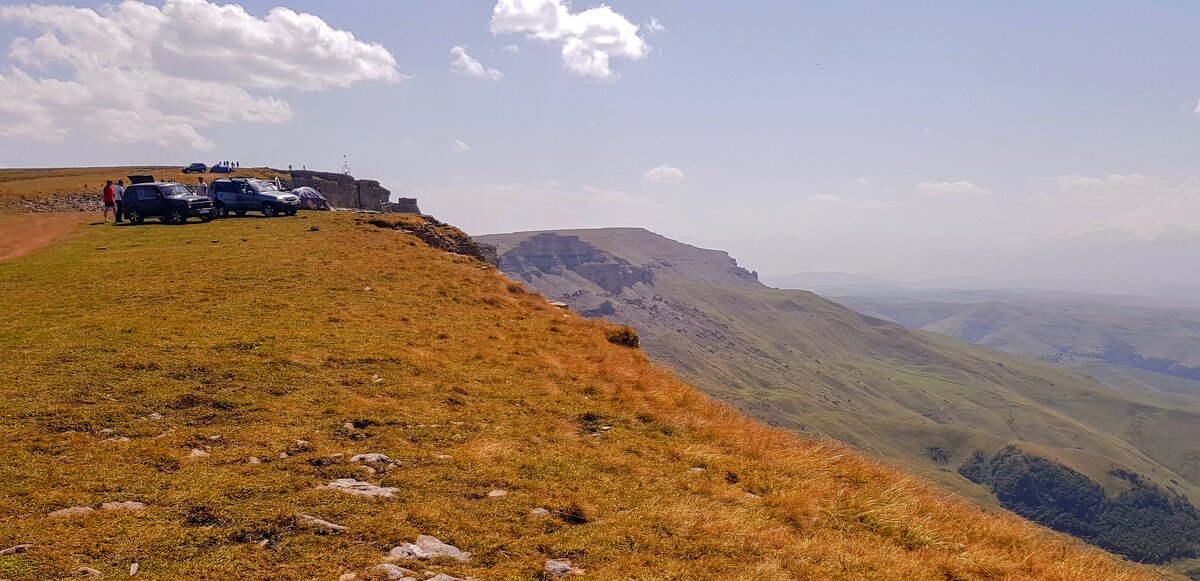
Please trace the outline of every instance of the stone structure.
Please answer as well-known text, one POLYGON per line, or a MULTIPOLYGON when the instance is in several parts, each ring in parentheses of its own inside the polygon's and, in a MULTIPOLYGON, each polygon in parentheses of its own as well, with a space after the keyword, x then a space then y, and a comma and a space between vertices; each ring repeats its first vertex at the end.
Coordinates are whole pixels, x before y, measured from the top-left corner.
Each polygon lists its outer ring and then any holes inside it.
POLYGON ((403 213, 421 213, 415 198, 401 198, 396 202, 390 202, 391 192, 373 180, 357 180, 352 176, 345 174, 304 170, 293 170, 289 172, 293 188, 307 186, 320 190, 335 208, 350 208, 403 213))

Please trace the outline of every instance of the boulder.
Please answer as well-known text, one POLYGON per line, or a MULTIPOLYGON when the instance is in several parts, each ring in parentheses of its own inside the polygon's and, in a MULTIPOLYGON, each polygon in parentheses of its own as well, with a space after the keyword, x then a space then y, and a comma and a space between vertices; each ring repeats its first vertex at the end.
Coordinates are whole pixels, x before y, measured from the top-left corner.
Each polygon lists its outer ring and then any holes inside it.
POLYGON ((391 487, 382 487, 351 478, 344 478, 338 479, 324 486, 323 488, 338 491, 349 494, 380 498, 394 498, 399 489, 391 487))
POLYGON ((100 510, 109 511, 126 510, 130 511, 135 510, 142 510, 147 506, 143 503, 134 501, 125 501, 121 502, 107 502, 100 505, 100 510))
POLYGON ((322 519, 308 515, 302 514, 297 516, 297 521, 301 524, 310 527, 335 532, 344 532, 349 530, 347 526, 338 525, 322 519))
POLYGON ((412 579, 415 581, 414 572, 410 570, 391 564, 386 563, 376 565, 368 569, 369 573, 385 575, 388 580, 400 581, 406 579, 412 579))
POLYGON ((582 575, 585 571, 574 567, 569 559, 548 559, 545 564, 544 570, 553 577, 560 578, 575 575, 582 575))

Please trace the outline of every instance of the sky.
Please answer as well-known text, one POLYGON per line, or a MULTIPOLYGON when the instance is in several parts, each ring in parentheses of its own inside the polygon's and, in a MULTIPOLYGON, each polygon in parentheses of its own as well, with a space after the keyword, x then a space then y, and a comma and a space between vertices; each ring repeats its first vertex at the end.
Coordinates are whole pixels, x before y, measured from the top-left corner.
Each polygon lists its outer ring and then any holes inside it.
MULTIPOLYGON (((682 240, 731 249, 746 266, 780 274, 793 269, 771 247, 843 240, 993 240, 1060 235, 1113 216, 1193 182, 1200 150, 1199 8, 1192 2, 799 2, 472 0, 253 1, 238 5, 192 0, 106 4, 5 3, 0 8, 0 167, 211 163, 228 158, 246 164, 340 171, 344 158, 357 177, 379 180, 397 196, 417 197, 422 209, 473 233, 638 225, 682 240)), ((831 269, 856 271, 855 263, 834 264, 831 269)))

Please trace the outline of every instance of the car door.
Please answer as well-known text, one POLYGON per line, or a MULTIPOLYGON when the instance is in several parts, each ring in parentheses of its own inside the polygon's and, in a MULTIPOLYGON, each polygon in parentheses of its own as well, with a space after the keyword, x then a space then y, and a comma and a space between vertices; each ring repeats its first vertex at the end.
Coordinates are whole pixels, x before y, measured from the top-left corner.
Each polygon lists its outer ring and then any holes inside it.
POLYGON ((150 186, 137 186, 137 194, 138 204, 144 216, 161 216, 163 208, 163 199, 156 187, 150 186))
POLYGON ((238 192, 238 200, 240 209, 247 210, 253 210, 259 208, 258 195, 249 182, 240 179, 236 184, 238 192))

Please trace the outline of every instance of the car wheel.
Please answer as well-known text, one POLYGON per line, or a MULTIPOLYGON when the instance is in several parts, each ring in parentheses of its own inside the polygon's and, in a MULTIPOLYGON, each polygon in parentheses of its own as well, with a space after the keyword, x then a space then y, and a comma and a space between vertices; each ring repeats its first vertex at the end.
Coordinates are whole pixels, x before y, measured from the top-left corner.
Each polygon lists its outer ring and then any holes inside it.
POLYGON ((247 212, 246 210, 235 210, 235 214, 240 217, 241 216, 245 216, 247 212))
POLYGON ((289 210, 285 213, 289 216, 295 216, 297 213, 297 211, 295 210, 289 210))
POLYGON ((186 214, 181 208, 176 208, 169 211, 169 213, 164 218, 164 222, 172 224, 182 224, 186 222, 187 218, 186 214))
POLYGON ((144 217, 139 209, 135 207, 124 209, 125 216, 131 224, 142 224, 144 220, 144 217))
POLYGON ((215 217, 220 218, 228 218, 228 210, 223 204, 215 205, 214 211, 215 213, 215 217))
POLYGON ((261 210, 264 217, 275 217, 277 214, 277 208, 272 204, 268 203, 263 205, 262 210, 261 210))

